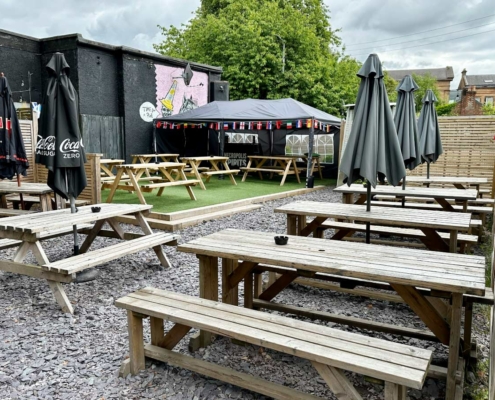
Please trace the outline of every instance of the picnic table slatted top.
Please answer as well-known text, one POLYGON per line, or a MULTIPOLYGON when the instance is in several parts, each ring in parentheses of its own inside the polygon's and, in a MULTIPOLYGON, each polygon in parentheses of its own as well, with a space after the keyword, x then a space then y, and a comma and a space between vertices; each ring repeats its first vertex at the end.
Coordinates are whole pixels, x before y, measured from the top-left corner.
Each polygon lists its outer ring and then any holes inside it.
MULTIPOLYGON (((279 160, 296 159, 303 158, 307 158, 307 155, 304 155, 301 154, 297 155, 280 155, 276 156, 266 155, 249 155, 248 158, 253 159, 260 159, 279 160)), ((317 158, 318 156, 313 155, 312 159, 313 158, 317 158)))
POLYGON ((466 231, 470 229, 471 213, 464 213, 406 208, 384 207, 371 207, 370 211, 366 211, 366 206, 362 205, 309 201, 298 201, 276 208, 273 212, 290 214, 341 219, 348 219, 379 224, 399 226, 406 223, 410 227, 426 227, 434 229, 445 229, 466 231))
POLYGON ((181 157, 181 160, 185 160, 202 161, 207 161, 211 160, 216 161, 225 161, 229 159, 229 157, 219 156, 200 156, 196 157, 190 156, 192 157, 181 157))
POLYGON ((451 253, 444 253, 421 250, 352 242, 345 242, 295 236, 289 236, 289 243, 283 247, 274 244, 274 233, 231 229, 227 229, 178 246, 179 251, 201 255, 270 264, 314 272, 320 272, 352 277, 458 293, 465 293, 483 296, 485 291, 485 257, 451 253))
MULTIPOLYGON (((477 197, 477 189, 438 188, 407 187, 403 191, 402 187, 396 187, 389 185, 377 185, 376 188, 371 187, 371 195, 381 194, 386 195, 423 197, 438 198, 462 200, 475 200, 477 197)), ((352 184, 351 186, 345 185, 340 186, 334 189, 335 193, 363 194, 367 194, 367 188, 359 184, 352 184)))
POLYGON ((100 159, 100 163, 105 164, 121 164, 125 162, 125 160, 123 159, 100 159))
POLYGON ((181 154, 169 153, 161 153, 157 154, 132 154, 131 157, 141 157, 145 158, 154 157, 179 157, 180 155, 181 154))
POLYGON ((435 176, 431 176, 428 178, 425 176, 406 176, 406 182, 432 183, 440 183, 463 184, 472 184, 476 185, 481 184, 488 184, 488 178, 472 177, 457 177, 435 176))
POLYGON ((21 186, 18 186, 17 182, 12 182, 6 181, 8 182, 0 182, 0 194, 19 193, 31 194, 36 195, 48 194, 54 192, 48 185, 41 183, 35 183, 21 182, 21 186))
POLYGON ((186 166, 186 164, 184 163, 168 162, 162 162, 158 163, 151 163, 129 164, 123 164, 117 167, 119 168, 132 169, 140 170, 145 169, 173 168, 174 167, 186 166))
POLYGON ((13 231, 24 232, 28 234, 36 234, 40 235, 46 232, 52 231, 56 229, 72 225, 81 224, 128 214, 150 210, 153 205, 131 204, 119 204, 105 203, 96 205, 79 207, 77 213, 71 213, 71 209, 65 209, 31 214, 4 218, 0 219, 0 231, 13 231), (96 206, 101 207, 101 211, 97 213, 93 213, 91 208, 96 206))

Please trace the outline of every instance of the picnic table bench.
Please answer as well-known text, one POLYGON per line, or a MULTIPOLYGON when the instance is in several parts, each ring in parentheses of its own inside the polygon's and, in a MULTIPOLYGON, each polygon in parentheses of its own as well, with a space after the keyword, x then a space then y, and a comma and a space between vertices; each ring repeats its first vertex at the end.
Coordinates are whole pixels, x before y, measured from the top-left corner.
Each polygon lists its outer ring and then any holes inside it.
POLYGON ((240 171, 239 169, 230 169, 228 162, 229 158, 220 156, 203 156, 199 157, 181 157, 181 161, 185 162, 189 164, 195 177, 199 182, 200 187, 206 191, 206 187, 202 180, 202 177, 206 177, 206 183, 208 183, 213 175, 228 175, 232 184, 237 186, 237 184, 233 175, 237 175, 240 171), (208 162, 211 164, 211 168, 201 170, 201 163, 208 162), (223 171, 221 168, 223 165, 223 171))
MULTIPOLYGON (((340 242, 290 235, 288 245, 279 246, 274 243, 274 233, 228 229, 177 246, 179 251, 196 254, 199 259, 200 294, 203 298, 216 301, 218 297, 218 258, 222 258, 222 301, 233 305, 237 304, 238 284, 244 280, 244 306, 250 308, 271 308, 273 299, 299 277, 317 278, 320 273, 387 283, 403 299, 430 330, 434 338, 449 347, 449 357, 447 371, 447 400, 454 400, 456 390, 456 380, 461 342, 461 314, 464 294, 485 295, 485 257, 448 253, 436 253, 426 250, 400 248, 352 242, 340 242), (270 270, 280 272, 280 277, 263 290, 261 283, 261 275, 265 264, 271 265, 270 270), (446 310, 435 302, 430 302, 419 289, 426 289, 436 296, 450 300, 449 318, 446 310)), ((212 340, 208 332, 202 332, 191 341, 206 345, 212 340)), ((353 317, 348 323, 353 324, 358 320, 369 330, 378 325, 353 317)), ((278 311, 292 313, 298 307, 275 304, 278 311)), ((313 318, 327 320, 326 313, 311 309, 313 318)), ((412 331, 395 327, 394 333, 403 332, 407 337, 412 331)), ((465 326, 465 338, 470 335, 470 327, 465 326)), ((384 324, 380 322, 381 330, 384 324)))
POLYGON ((460 177, 438 176, 431 176, 428 178, 425 176, 406 176, 406 183, 418 183, 428 187, 432 184, 448 185, 452 185, 456 188, 461 189, 465 189, 473 187, 478 191, 480 190, 480 185, 488 184, 488 178, 470 177, 460 177))
POLYGON ((22 182, 20 187, 16 182, 4 182, 0 182, 0 194, 1 208, 8 209, 9 196, 16 195, 24 195, 36 197, 40 204, 42 211, 49 211, 56 207, 52 207, 52 200, 51 195, 53 194, 53 190, 46 184, 38 183, 22 182))
POLYGON ((199 180, 188 180, 184 173, 185 163, 165 162, 160 163, 136 164, 123 164, 116 167, 118 172, 112 185, 106 202, 109 203, 113 200, 116 190, 123 190, 136 193, 139 199, 141 204, 147 204, 142 192, 150 192, 156 188, 160 188, 156 196, 161 196, 165 188, 171 186, 184 186, 192 200, 197 200, 191 187, 199 183, 199 180), (141 178, 145 171, 155 171, 160 173, 160 177, 153 176, 141 178), (159 182, 148 183, 142 186, 139 184, 139 180, 155 180, 159 182), (129 180, 126 184, 121 185, 122 175, 127 175, 129 180), (177 180, 171 176, 173 171, 178 171, 179 178, 177 180))
POLYGON ((248 156, 249 161, 246 167, 242 167, 239 169, 245 172, 241 181, 245 181, 249 172, 257 172, 261 181, 263 179, 262 172, 268 172, 271 174, 277 174, 282 176, 280 186, 283 186, 288 175, 295 175, 298 182, 300 184, 299 170, 296 161, 300 156, 264 156, 258 155, 256 156, 248 156), (268 161, 272 162, 272 165, 267 165, 268 161))
POLYGON ((46 280, 56 300, 64 312, 73 313, 73 307, 64 290, 62 283, 69 283, 73 281, 76 272, 81 271, 141 250, 152 248, 163 266, 168 268, 170 264, 161 247, 162 244, 175 245, 178 235, 161 233, 153 233, 142 213, 148 212, 153 206, 145 205, 119 204, 97 204, 102 210, 97 213, 93 213, 90 206, 80 207, 77 213, 73 213, 68 209, 17 216, 0 219, 0 238, 11 241, 16 240, 18 248, 12 260, 0 260, 0 270, 1 270, 46 280), (75 224, 88 235, 81 246, 79 255, 56 261, 50 261, 45 252, 42 245, 42 240, 71 232, 75 224), (143 233, 130 235, 126 233, 115 218, 122 215, 134 215, 143 233), (94 251, 88 251, 95 238, 100 235, 125 240, 133 239, 94 251), (38 265, 23 263, 29 252, 33 253, 38 265), (102 229, 107 222, 111 230, 102 229))
POLYGON ((136 374, 145 367, 145 357, 165 362, 278 399, 318 399, 318 397, 205 361, 171 351, 192 328, 199 329, 309 360, 333 393, 340 398, 357 400, 363 399, 342 371, 347 370, 385 381, 385 400, 405 400, 406 387, 421 389, 432 357, 431 351, 300 321, 289 318, 158 289, 144 288, 115 301, 116 306, 127 310, 130 356, 123 364, 120 370, 121 377, 129 373, 136 374), (151 344, 143 344, 143 318, 150 317, 151 344), (175 325, 164 335, 164 321, 171 321, 175 325))
MULTIPOLYGON (((321 233, 330 226, 322 225, 329 219, 334 219, 340 221, 354 221, 374 225, 396 227, 388 232, 390 234, 398 234, 397 228, 413 228, 423 233, 416 235, 430 250, 448 252, 456 252, 458 245, 458 232, 468 232, 470 228, 471 217, 470 213, 456 213, 441 211, 426 211, 413 209, 372 207, 370 211, 366 211, 365 205, 332 203, 308 201, 300 201, 287 204, 275 209, 276 213, 287 213, 287 234, 307 236, 315 232, 317 237, 322 237, 321 233), (442 230, 448 230, 448 234, 439 235, 442 230), (307 223, 307 217, 315 217, 311 222, 307 223), (447 237, 448 241, 443 240, 447 237)), ((357 230, 361 230, 357 223, 355 227, 341 225, 337 232, 330 238, 333 240, 341 240, 352 235, 357 230)), ((385 233, 384 227, 381 233, 385 233)), ((464 240, 469 239, 464 236, 464 240)))
MULTIPOLYGON (((390 195, 402 199, 410 196, 417 197, 433 198, 445 211, 456 211, 467 212, 468 205, 467 201, 477 199, 477 191, 474 189, 436 188, 408 187, 405 189, 388 185, 377 185, 376 188, 371 188, 371 195, 390 195), (453 200, 457 203, 461 203, 462 207, 455 207, 448 202, 448 200, 453 200)), ((352 184, 351 186, 343 185, 334 189, 334 192, 343 194, 343 203, 353 204, 364 204, 366 201, 367 188, 359 184, 352 184), (359 195, 358 199, 354 202, 353 198, 355 194, 359 195)), ((408 206, 407 201, 404 206, 408 206)))

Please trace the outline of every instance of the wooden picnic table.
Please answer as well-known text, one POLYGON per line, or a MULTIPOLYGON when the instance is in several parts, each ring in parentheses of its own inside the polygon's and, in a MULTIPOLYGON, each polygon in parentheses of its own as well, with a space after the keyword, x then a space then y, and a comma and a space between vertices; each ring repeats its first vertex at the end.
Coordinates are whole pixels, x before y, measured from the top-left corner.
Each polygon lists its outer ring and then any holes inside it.
POLYGON ((53 190, 48 185, 41 183, 32 183, 22 182, 20 187, 16 182, 2 181, 4 182, 0 182, 0 195, 2 208, 8 208, 8 196, 13 194, 20 195, 27 195, 39 197, 41 209, 43 211, 48 211, 53 210, 51 194, 53 194, 53 190))
MULTIPOLYGON (((143 214, 151 209, 152 205, 112 204, 96 204, 102 210, 97 213, 91 211, 92 206, 84 206, 79 208, 77 213, 71 213, 70 209, 59 210, 5 218, 0 220, 0 237, 4 240, 17 241, 18 248, 12 260, 0 260, 0 270, 46 280, 57 302, 64 312, 73 313, 73 307, 64 290, 62 283, 69 283, 73 281, 76 273, 135 252, 153 248, 163 267, 169 267, 170 264, 160 244, 174 243, 178 236, 162 233, 154 234, 143 214), (84 233, 88 235, 80 248, 80 254, 53 262, 50 261, 43 247, 42 240, 52 237, 73 233, 73 225, 86 229, 84 233), (134 215, 143 233, 126 233, 115 218, 127 215, 134 215), (87 252, 97 236, 111 237, 126 240, 126 242, 87 252), (23 261, 31 250, 38 264, 28 264, 23 261), (106 222, 110 225, 111 231, 102 229, 106 222)), ((67 250, 71 249, 72 240, 68 240, 67 250)))
POLYGON ((237 184, 233 175, 239 173, 241 170, 231 170, 228 165, 229 157, 217 156, 201 156, 199 157, 181 157, 181 161, 185 162, 189 164, 195 177, 199 182, 200 187, 204 190, 206 190, 206 186, 204 184, 202 180, 202 176, 206 176, 206 183, 208 183, 213 175, 228 175, 232 184, 237 185, 237 184), (200 170, 201 166, 200 165, 205 162, 209 162, 211 164, 211 168, 204 170, 200 170), (223 171, 220 166, 220 165, 223 165, 223 171))
POLYGON ((179 154, 171 153, 159 153, 157 154, 134 154, 130 156, 134 158, 132 160, 132 164, 136 164, 140 162, 140 163, 147 164, 151 162, 154 162, 155 157, 161 162, 179 162, 179 154))
MULTIPOLYGON (((306 170, 306 167, 297 167, 297 160, 300 159, 307 161, 308 155, 287 155, 271 156, 255 155, 253 156, 248 156, 249 161, 246 167, 242 167, 239 169, 245 172, 241 181, 245 181, 249 172, 257 172, 261 181, 263 179, 262 174, 264 172, 270 173, 270 177, 274 174, 282 175, 280 186, 283 186, 288 175, 295 175, 298 183, 301 183, 299 173, 306 170), (265 164, 270 161, 271 165, 265 164)), ((322 179, 322 171, 320 162, 318 156, 313 156, 312 166, 310 175, 313 175, 315 170, 319 172, 320 179, 322 179)))
MULTIPOLYGON (((461 338, 461 314, 464 294, 485 295, 485 257, 448 253, 439 253, 426 250, 409 249, 350 242, 341 242, 296 236, 289 236, 288 245, 279 246, 274 243, 274 233, 228 229, 177 246, 179 251, 196 254, 199 259, 200 297, 211 300, 218 301, 218 258, 222 258, 222 301, 234 305, 238 304, 238 285, 244 279, 244 307, 275 309, 281 312, 297 313, 298 307, 273 303, 273 299, 300 276, 316 279, 330 275, 382 282, 398 293, 430 330, 431 340, 437 340, 449 347, 446 399, 454 400, 455 396, 461 338), (281 276, 263 291, 261 276, 263 271, 277 271, 281 276), (447 310, 435 301, 429 301, 424 294, 433 294, 451 301, 450 318, 446 316, 447 310)), ((411 336, 413 331, 419 331, 356 318, 346 318, 346 323, 358 325, 362 328, 385 331, 385 325, 395 333, 411 336)), ((192 345, 199 341, 203 347, 211 342, 211 334, 203 331, 192 339, 192 345)), ((328 313, 304 309, 316 319, 328 320, 328 313)))
MULTIPOLYGON (((307 201, 298 201, 276 208, 274 212, 287 214, 287 233, 291 235, 307 236, 318 231, 327 219, 354 221, 375 225, 411 228, 416 228, 424 232, 424 237, 420 240, 431 250, 449 252, 457 252, 458 232, 466 232, 470 229, 471 213, 463 213, 409 209, 403 208, 385 208, 371 207, 370 212, 366 211, 366 207, 362 205, 307 201), (450 237, 447 243, 438 233, 443 230, 450 231, 450 237), (308 224, 307 217, 316 217, 308 224)), ((335 233, 331 239, 341 240, 351 235, 356 231, 349 227, 343 227, 335 233)))
POLYGON ((488 184, 488 178, 466 177, 457 177, 435 176, 431 176, 428 178, 425 176, 406 176, 406 183, 419 183, 425 186, 429 187, 430 184, 449 184, 453 185, 456 189, 465 189, 473 187, 478 191, 480 190, 480 185, 484 184, 488 184))
MULTIPOLYGON (((450 204, 448 200, 453 200, 458 203, 462 203, 462 211, 466 213, 469 200, 475 200, 477 197, 477 191, 474 189, 469 189, 463 190, 455 188, 434 188, 412 187, 407 187, 403 190, 400 186, 395 187, 390 185, 377 185, 376 188, 371 187, 371 195, 392 195, 398 198, 415 197, 432 198, 446 211, 456 211, 456 209, 450 204)), ((334 192, 343 194, 343 203, 353 204, 364 204, 366 201, 367 188, 360 184, 353 184, 349 186, 345 184, 334 189, 334 192), (358 199, 354 202, 353 198, 355 194, 359 195, 358 199)))
POLYGON ((107 199, 107 203, 111 203, 117 189, 131 192, 135 192, 142 204, 147 204, 142 192, 151 192, 154 188, 159 188, 157 196, 161 196, 165 188, 171 186, 184 186, 192 200, 197 200, 191 187, 199 183, 197 180, 188 180, 184 172, 185 163, 165 162, 160 163, 136 164, 126 164, 115 166, 118 172, 110 189, 109 195, 107 199), (157 171, 161 176, 146 177, 142 178, 145 171, 157 171), (138 182, 144 180, 159 181, 146 184, 142 186, 138 182), (176 170, 178 174, 178 180, 171 175, 176 170), (124 180, 124 184, 120 184, 123 176, 127 176, 129 178, 124 180))

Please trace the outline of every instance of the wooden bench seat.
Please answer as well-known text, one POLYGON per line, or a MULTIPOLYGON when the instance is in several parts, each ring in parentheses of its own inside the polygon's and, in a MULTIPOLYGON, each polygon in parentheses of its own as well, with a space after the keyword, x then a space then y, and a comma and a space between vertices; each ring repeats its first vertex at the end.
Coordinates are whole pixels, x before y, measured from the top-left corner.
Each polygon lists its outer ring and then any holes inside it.
MULTIPOLYGON (((370 227, 370 232, 373 233, 393 235, 419 239, 426 238, 426 236, 420 229, 406 228, 372 225, 370 227)), ((320 229, 351 229, 360 232, 366 232, 366 224, 349 223, 333 221, 327 221, 322 224, 320 229)), ((478 237, 474 235, 464 234, 458 234, 458 242, 463 243, 476 244, 478 241, 478 237)), ((439 236, 446 240, 450 240, 450 234, 447 232, 438 232, 439 236)))
MULTIPOLYGON (((23 198, 24 205, 28 208, 28 212, 32 206, 36 204, 40 204, 40 198, 37 196, 28 196, 24 195, 23 198)), ((7 195, 7 201, 12 202, 14 207, 19 207, 21 203, 20 196, 18 195, 7 195)), ((90 200, 76 199, 75 202, 76 207, 87 205, 90 203, 90 200)), ((62 199, 65 201, 66 206, 70 206, 69 200, 62 199)), ((54 200, 52 197, 52 203, 54 200)))
POLYGON ((19 215, 31 214, 35 212, 36 211, 26 210, 14 209, 0 208, 0 218, 4 217, 21 216, 19 215))
POLYGON ((209 171, 201 172, 201 175, 207 176, 225 174, 231 174, 236 175, 241 171, 239 170, 222 170, 218 171, 209 171))
POLYGON ((176 240, 178 236, 174 234, 160 233, 156 233, 102 248, 48 264, 43 265, 42 269, 46 271, 69 275, 104 263, 126 255, 131 254, 154 247, 159 246, 168 242, 176 240))
MULTIPOLYGON (((412 208, 430 210, 443 210, 442 206, 438 204, 426 204, 420 203, 406 202, 405 208, 412 208)), ((466 211, 475 214, 492 214, 494 210, 490 207, 468 206, 466 211)), ((375 201, 371 200, 371 206, 399 207, 403 207, 400 201, 375 201)), ((457 211, 462 211, 463 209, 462 205, 452 205, 453 209, 457 211)))
MULTIPOLYGON (((468 200, 468 205, 476 205, 480 206, 483 205, 489 205, 493 206, 495 203, 495 199, 481 198, 473 200, 468 200)), ((435 200, 432 198, 420 197, 410 196, 406 196, 405 199, 406 201, 410 201, 422 203, 435 203, 435 200)), ((388 195, 375 195, 374 197, 376 200, 395 201, 401 202, 401 198, 397 198, 396 196, 388 195)), ((451 200, 447 200, 452 204, 455 204, 455 202, 451 200)))
POLYGON ((152 184, 143 185, 142 188, 143 191, 155 189, 153 188, 160 188, 172 186, 195 186, 200 182, 197 180, 177 180, 179 181, 174 181, 164 182, 152 184))
POLYGON ((342 371, 346 370, 385 381, 385 400, 405 399, 405 387, 422 389, 432 355, 431 351, 322 326, 285 317, 153 288, 144 288, 116 301, 115 306, 128 310, 130 358, 124 361, 120 371, 121 375, 136 374, 145 367, 145 357, 152 358, 248 389, 276 399, 318 399, 318 397, 301 392, 243 373, 186 355, 171 351, 192 328, 198 329, 309 360, 337 398, 358 400, 362 398, 342 371), (150 317, 151 335, 151 344, 143 345, 143 318, 150 317), (163 329, 163 320, 176 323, 165 336, 163 329))
MULTIPOLYGON (((264 172, 275 173, 279 175, 283 175, 284 174, 284 170, 276 168, 252 168, 242 167, 239 169, 245 172, 264 172)), ((296 173, 292 170, 291 170, 286 174, 294 174, 296 173)))
MULTIPOLYGON (((49 233, 50 234, 45 234, 41 235, 40 239, 48 239, 56 237, 62 236, 73 233, 73 229, 71 226, 70 228, 66 228, 54 230, 49 233)), ((0 250, 4 250, 10 248, 19 246, 22 242, 21 240, 11 239, 0 239, 0 250)), ((83 233, 80 231, 90 229, 94 226, 91 224, 82 224, 78 226, 78 232, 83 233)))

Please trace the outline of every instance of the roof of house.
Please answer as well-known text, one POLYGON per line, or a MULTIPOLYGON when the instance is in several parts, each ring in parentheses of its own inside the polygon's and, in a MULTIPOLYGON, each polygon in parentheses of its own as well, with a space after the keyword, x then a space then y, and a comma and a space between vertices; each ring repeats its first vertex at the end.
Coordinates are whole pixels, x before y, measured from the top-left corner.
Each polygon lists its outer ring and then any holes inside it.
POLYGON ((495 87, 495 74, 490 74, 486 75, 466 75, 466 86, 468 85, 472 86, 481 87, 495 87))
POLYGON ((406 75, 426 75, 428 74, 434 77, 438 80, 447 80, 452 81, 454 78, 454 74, 452 66, 448 66, 443 68, 436 68, 414 69, 392 70, 387 70, 387 74, 395 80, 399 81, 406 75))

